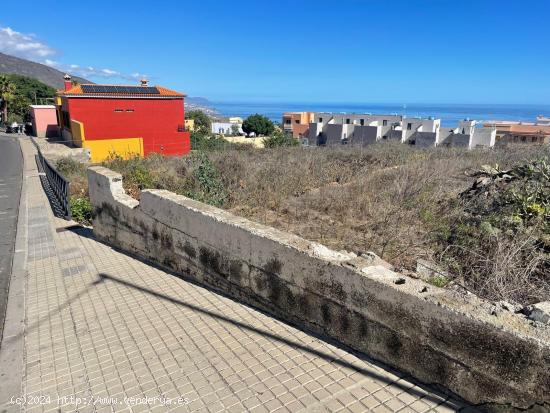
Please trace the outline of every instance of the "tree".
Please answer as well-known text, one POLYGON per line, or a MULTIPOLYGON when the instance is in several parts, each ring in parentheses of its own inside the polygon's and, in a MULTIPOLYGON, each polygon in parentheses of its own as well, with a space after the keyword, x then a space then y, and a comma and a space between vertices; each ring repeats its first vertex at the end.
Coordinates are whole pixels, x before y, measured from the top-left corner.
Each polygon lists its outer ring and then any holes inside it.
POLYGON ((0 99, 1 97, 0 109, 2 113, 2 119, 5 124, 8 119, 8 104, 12 102, 15 97, 16 88, 14 84, 10 81, 9 77, 4 75, 0 75, 0 99))
POLYGON ((0 109, 3 114, 3 120, 5 123, 7 119, 19 122, 24 121, 30 121, 30 116, 29 105, 35 103, 42 104, 53 101, 56 93, 55 89, 35 79, 26 76, 11 74, 0 74, 0 97, 2 101, 0 104, 0 109))
POLYGON ((211 120, 206 113, 200 110, 191 110, 186 113, 187 119, 194 119, 194 127, 196 131, 210 132, 211 126, 211 120))
POLYGON ((273 122, 266 117, 258 114, 254 114, 245 119, 242 126, 243 131, 248 134, 253 133, 257 136, 268 136, 274 132, 274 126, 273 122))

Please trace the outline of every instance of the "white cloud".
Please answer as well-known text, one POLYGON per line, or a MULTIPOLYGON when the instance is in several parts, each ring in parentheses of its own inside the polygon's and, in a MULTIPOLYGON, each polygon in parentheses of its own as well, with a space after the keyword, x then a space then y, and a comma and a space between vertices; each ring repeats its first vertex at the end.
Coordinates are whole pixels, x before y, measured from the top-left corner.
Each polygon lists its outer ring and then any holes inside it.
POLYGON ((56 54, 55 50, 49 46, 36 40, 34 35, 21 33, 16 31, 9 27, 0 27, 0 52, 24 58, 32 59, 35 58, 42 58, 56 54))
POLYGON ((90 79, 122 79, 130 81, 134 81, 148 76, 139 73, 125 74, 113 69, 105 68, 98 69, 90 66, 84 66, 76 64, 64 64, 50 58, 58 54, 54 48, 37 40, 35 34, 26 34, 18 32, 9 27, 0 27, 0 52, 31 60, 36 61, 57 69, 63 72, 90 79))

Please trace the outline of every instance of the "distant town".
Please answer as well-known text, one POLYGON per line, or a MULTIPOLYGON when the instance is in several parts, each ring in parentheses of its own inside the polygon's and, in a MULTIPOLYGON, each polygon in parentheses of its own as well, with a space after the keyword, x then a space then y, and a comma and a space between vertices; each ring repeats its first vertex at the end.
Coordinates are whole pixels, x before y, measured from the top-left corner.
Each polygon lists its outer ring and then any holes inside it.
MULTIPOLYGON (((264 147, 264 138, 278 130, 301 146, 371 145, 377 142, 394 141, 420 148, 439 147, 487 148, 513 143, 550 144, 550 118, 542 115, 532 122, 495 120, 482 122, 472 119, 461 120, 455 127, 441 127, 441 119, 413 117, 396 114, 309 112, 286 112, 281 115, 280 127, 270 126, 267 130, 246 128, 245 121, 240 117, 220 118, 214 110, 204 110, 204 103, 200 101, 187 106, 188 117, 185 119, 185 95, 160 86, 149 86, 147 79, 135 86, 83 84, 74 83, 70 75, 65 75, 65 89, 58 92, 55 105, 30 105, 29 112, 33 135, 39 137, 56 137, 74 146, 87 149, 91 161, 98 162, 115 153, 124 157, 130 154, 146 155, 155 152, 167 155, 183 155, 194 149, 189 134, 199 130, 192 115, 203 113, 210 119, 208 132, 232 143, 250 144, 259 147, 264 147)), ((7 125, 7 131, 23 131, 23 125, 16 122, 7 125)), ((271 123, 265 116, 258 114, 260 121, 271 123)), ((203 124, 201 131, 205 132, 203 124)))

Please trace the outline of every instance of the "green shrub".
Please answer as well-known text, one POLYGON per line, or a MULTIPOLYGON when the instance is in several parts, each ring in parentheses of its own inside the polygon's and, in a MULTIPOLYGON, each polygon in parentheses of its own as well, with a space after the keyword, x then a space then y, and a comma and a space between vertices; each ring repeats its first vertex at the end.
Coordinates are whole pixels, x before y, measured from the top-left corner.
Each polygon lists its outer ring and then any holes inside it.
POLYGON ((432 277, 427 280, 428 283, 437 287, 443 288, 444 287, 448 284, 450 280, 446 277, 442 275, 437 275, 432 277))
POLYGON ((193 199, 219 207, 223 206, 227 196, 225 188, 218 171, 214 165, 206 155, 206 154, 200 152, 193 155, 193 162, 195 165, 193 175, 198 185, 198 190, 188 190, 185 195, 193 199))
POLYGON ((84 198, 73 196, 71 196, 70 201, 70 206, 72 218, 74 220, 85 225, 91 225, 92 221, 92 216, 93 208, 88 198, 84 198))
POLYGON ((209 151, 232 149, 232 144, 221 137, 217 137, 203 132, 197 131, 199 132, 191 132, 191 150, 209 151))
POLYGON ((287 134, 280 132, 276 132, 271 136, 264 138, 263 141, 265 148, 285 147, 292 146, 299 146, 299 141, 289 134, 287 134))

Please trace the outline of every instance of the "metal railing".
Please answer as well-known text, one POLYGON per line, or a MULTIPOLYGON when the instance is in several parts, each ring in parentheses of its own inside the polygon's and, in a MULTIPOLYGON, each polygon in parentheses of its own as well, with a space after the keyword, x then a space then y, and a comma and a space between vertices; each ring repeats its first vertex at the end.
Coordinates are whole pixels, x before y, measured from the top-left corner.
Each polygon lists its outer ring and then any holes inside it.
POLYGON ((37 143, 31 138, 37 150, 36 160, 40 170, 44 175, 58 204, 59 213, 67 220, 71 220, 70 195, 70 182, 65 179, 50 163, 43 155, 37 143))

